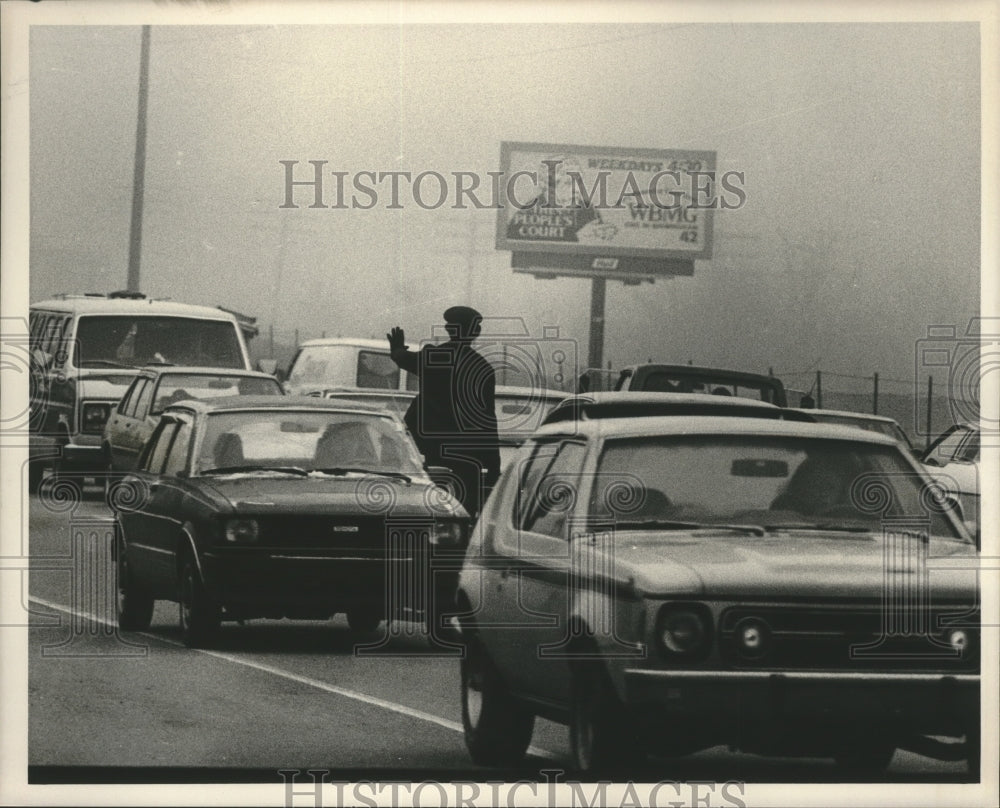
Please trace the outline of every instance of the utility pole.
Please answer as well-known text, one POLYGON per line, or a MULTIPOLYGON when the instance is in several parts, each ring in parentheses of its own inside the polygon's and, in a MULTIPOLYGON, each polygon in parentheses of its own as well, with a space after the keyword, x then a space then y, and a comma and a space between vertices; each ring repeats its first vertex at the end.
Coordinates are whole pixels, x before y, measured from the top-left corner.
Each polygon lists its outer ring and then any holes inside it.
POLYGON ((126 289, 131 292, 140 292, 140 268, 146 147, 150 30, 150 25, 142 25, 141 37, 139 82, 133 188, 127 282, 126 289))

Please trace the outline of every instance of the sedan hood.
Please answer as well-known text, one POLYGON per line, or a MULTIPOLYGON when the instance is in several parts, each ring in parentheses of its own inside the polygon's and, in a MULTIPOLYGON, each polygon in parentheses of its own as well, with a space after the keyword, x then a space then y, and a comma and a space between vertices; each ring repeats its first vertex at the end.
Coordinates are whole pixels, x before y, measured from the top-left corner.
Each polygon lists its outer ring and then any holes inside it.
POLYGON ((347 515, 388 516, 413 516, 443 518, 468 516, 459 503, 428 480, 418 477, 411 482, 375 475, 319 476, 303 477, 272 473, 253 473, 201 477, 191 479, 208 492, 224 499, 235 512, 262 514, 281 514, 310 515, 336 513, 347 515))
POLYGON ((77 380, 77 397, 82 399, 113 400, 117 401, 122 397, 135 376, 135 371, 121 373, 95 374, 82 377, 77 380))
POLYGON ((617 578, 630 578, 641 592, 648 595, 693 595, 754 597, 783 596, 881 598, 888 588, 911 591, 926 586, 938 593, 968 594, 976 587, 975 547, 952 540, 932 538, 927 545, 919 539, 891 538, 896 552, 887 552, 886 538, 880 533, 811 532, 790 531, 762 536, 708 530, 695 533, 645 535, 634 533, 619 534, 614 545, 617 578))

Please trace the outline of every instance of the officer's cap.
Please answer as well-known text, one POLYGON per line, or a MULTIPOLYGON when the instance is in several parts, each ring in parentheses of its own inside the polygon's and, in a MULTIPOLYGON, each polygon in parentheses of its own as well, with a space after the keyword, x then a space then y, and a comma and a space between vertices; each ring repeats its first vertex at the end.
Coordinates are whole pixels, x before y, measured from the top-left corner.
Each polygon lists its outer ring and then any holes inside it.
POLYGON ((444 319, 446 323, 461 325, 467 327, 471 327, 478 324, 482 321, 482 315, 476 310, 470 307, 458 305, 448 308, 444 313, 444 319))

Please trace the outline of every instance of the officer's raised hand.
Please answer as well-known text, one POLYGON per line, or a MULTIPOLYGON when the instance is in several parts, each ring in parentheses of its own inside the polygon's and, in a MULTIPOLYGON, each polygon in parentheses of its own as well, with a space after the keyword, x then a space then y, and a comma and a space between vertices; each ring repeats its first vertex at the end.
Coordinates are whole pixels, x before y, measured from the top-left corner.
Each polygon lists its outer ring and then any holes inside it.
POLYGON ((390 352, 402 351, 406 349, 404 330, 399 327, 393 327, 390 332, 386 335, 390 348, 390 352))

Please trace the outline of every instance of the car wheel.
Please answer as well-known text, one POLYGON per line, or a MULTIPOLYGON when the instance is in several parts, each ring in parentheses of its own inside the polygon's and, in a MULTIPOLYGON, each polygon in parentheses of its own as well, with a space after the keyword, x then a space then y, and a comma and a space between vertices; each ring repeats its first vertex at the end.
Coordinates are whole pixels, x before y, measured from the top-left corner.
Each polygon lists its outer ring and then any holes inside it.
POLYGON ((125 630, 146 630, 150 625, 155 603, 153 598, 134 581, 124 541, 118 540, 116 556, 117 585, 116 615, 119 628, 125 630))
POLYGON ((66 485, 72 486, 75 491, 75 498, 81 502, 85 480, 85 475, 79 472, 64 471, 61 463, 58 459, 53 462, 52 471, 52 476, 54 483, 61 486, 66 485))
POLYGON ((466 647, 466 652, 460 663, 462 718, 466 746, 474 762, 479 765, 496 766, 514 765, 522 760, 532 737, 535 716, 510 695, 499 673, 478 641, 472 640, 466 647))
POLYGON ((572 673, 570 727, 570 740, 572 759, 577 770, 582 773, 602 772, 629 763, 635 763, 642 756, 628 725, 625 709, 615 694, 602 665, 596 661, 577 664, 572 673))
POLYGON ((103 486, 104 500, 111 506, 111 499, 112 491, 117 483, 119 482, 120 478, 115 472, 109 456, 109 452, 106 451, 103 472, 103 486))
POLYGON ((892 743, 875 737, 868 739, 856 738, 835 755, 835 760, 838 766, 846 772, 866 777, 878 776, 886 770, 895 754, 896 748, 892 743))
POLYGON ((43 476, 43 467, 41 463, 37 462, 29 461, 28 470, 28 488, 29 494, 36 494, 41 484, 43 476))
POLYGON ((965 747, 967 768, 970 774, 975 777, 978 781, 981 775, 980 763, 981 741, 981 733, 978 720, 973 728, 965 735, 965 747))
POLYGON ((221 611, 218 606, 212 602, 205 590, 193 560, 189 556, 184 562, 181 572, 179 598, 179 612, 182 640, 187 647, 205 647, 211 642, 219 627, 221 620, 221 611))
POLYGON ((354 609, 349 609, 346 614, 349 627, 353 632, 365 634, 374 632, 378 627, 382 621, 382 617, 378 612, 371 609, 358 608, 354 609))

